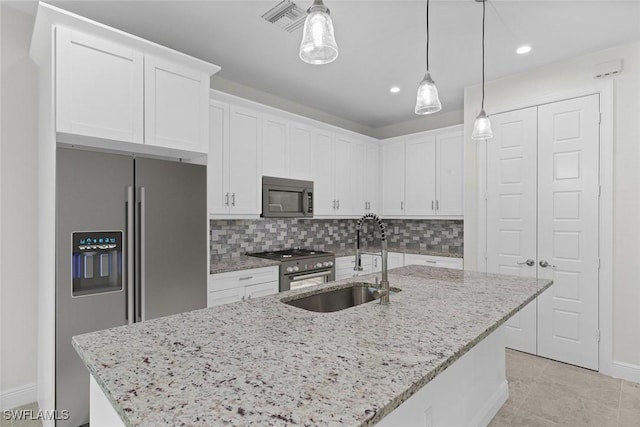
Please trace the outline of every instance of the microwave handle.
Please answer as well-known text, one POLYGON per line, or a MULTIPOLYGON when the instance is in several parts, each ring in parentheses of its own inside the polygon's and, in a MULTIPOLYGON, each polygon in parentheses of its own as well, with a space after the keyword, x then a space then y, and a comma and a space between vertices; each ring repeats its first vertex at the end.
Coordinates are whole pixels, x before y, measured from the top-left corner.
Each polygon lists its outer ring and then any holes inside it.
POLYGON ((303 215, 306 216, 308 215, 309 205, 308 192, 305 188, 305 190, 303 190, 303 201, 302 205, 303 209, 303 215))

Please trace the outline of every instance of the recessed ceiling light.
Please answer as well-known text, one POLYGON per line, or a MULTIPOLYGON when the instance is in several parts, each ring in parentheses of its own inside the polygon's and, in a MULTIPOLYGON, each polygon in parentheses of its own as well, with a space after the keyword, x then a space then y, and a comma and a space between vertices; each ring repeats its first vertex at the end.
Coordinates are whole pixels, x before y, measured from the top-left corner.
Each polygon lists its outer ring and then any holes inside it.
POLYGON ((400 88, 397 86, 392 86, 389 90, 389 92, 393 93, 397 93, 400 92, 400 88))
POLYGON ((522 55, 530 52, 532 48, 531 47, 530 45, 524 45, 517 48, 516 53, 522 55))

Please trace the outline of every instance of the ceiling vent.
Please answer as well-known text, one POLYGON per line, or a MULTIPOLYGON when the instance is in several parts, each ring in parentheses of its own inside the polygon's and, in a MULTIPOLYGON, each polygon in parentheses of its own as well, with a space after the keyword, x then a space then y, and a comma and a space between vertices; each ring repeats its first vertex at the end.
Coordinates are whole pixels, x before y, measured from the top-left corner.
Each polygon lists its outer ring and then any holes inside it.
POLYGON ((278 26, 286 31, 291 33, 302 27, 307 16, 307 12, 289 0, 284 0, 262 15, 262 17, 269 22, 278 26))
POLYGON ((623 63, 622 59, 617 59, 606 62, 600 63, 595 65, 594 70, 594 79, 603 78, 617 75, 617 74, 621 73, 623 67, 623 63))

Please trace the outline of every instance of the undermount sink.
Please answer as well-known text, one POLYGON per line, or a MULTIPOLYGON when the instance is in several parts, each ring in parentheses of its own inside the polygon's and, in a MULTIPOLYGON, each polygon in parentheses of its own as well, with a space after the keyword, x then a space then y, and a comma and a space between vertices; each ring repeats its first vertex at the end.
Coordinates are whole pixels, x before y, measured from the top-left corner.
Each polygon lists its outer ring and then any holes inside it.
MULTIPOLYGON (((376 300, 379 296, 380 291, 375 284, 363 282, 351 283, 349 287, 341 288, 328 291, 283 302, 289 305, 315 312, 333 312, 342 310, 376 300)), ((400 292, 399 288, 392 288, 390 292, 400 292)))

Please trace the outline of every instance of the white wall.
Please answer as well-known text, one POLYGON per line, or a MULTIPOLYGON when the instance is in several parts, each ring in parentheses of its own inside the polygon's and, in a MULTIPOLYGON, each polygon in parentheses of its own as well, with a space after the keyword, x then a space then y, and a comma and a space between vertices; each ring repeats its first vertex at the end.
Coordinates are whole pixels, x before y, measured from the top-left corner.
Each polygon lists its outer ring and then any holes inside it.
POLYGON ((36 400, 35 389, 37 374, 36 358, 37 354, 37 241, 37 125, 38 121, 37 98, 37 69, 28 56, 28 52, 34 18, 2 5, 1 10, 1 143, 0 170, 1 226, 0 317, 0 394, 3 398, 2 409, 21 399, 36 400))
MULTIPOLYGON (((571 59, 555 64, 487 83, 486 88, 486 109, 489 115, 497 108, 552 94, 575 90, 594 84, 593 71, 595 64, 623 57, 624 67, 622 74, 612 78, 614 82, 614 188, 613 285, 613 360, 640 366, 640 278, 640 263, 637 258, 640 252, 640 43, 636 42, 571 59)), ((464 268, 475 270, 477 266, 478 218, 477 145, 470 137, 475 117, 480 109, 480 86, 465 89, 465 220, 464 227, 465 247, 464 268)))

